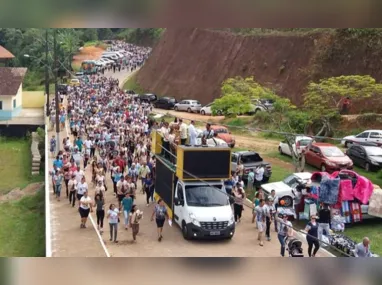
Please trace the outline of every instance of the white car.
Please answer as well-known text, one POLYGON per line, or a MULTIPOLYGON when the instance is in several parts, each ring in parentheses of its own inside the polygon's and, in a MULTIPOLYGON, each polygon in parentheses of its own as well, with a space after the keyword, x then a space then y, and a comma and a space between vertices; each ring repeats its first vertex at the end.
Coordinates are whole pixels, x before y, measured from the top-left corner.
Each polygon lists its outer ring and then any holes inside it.
POLYGON ((313 175, 309 172, 302 172, 300 173, 294 173, 287 177, 283 181, 277 182, 269 183, 261 185, 261 187, 266 194, 270 196, 271 190, 275 190, 276 195, 279 199, 279 203, 281 206, 280 201, 284 201, 283 207, 293 207, 294 195, 292 191, 297 187, 295 186, 307 184, 310 180, 313 175))
POLYGON ((182 100, 182 101, 176 104, 175 103, 174 110, 177 111, 186 111, 190 113, 193 112, 197 113, 200 111, 201 107, 201 105, 199 101, 195 100, 182 100))
MULTIPOLYGON (((313 140, 312 138, 305 136, 296 136, 295 138, 295 142, 292 146, 294 152, 300 155, 313 140)), ((280 154, 285 155, 292 156, 291 150, 290 150, 289 146, 285 140, 281 142, 280 142, 278 150, 279 150, 280 154)))
POLYGON ((347 147, 354 143, 374 143, 380 146, 382 146, 382 130, 367 130, 355 136, 348 136, 343 138, 341 142, 345 147, 347 147))
POLYGON ((210 103, 201 108, 200 113, 202 115, 212 115, 212 111, 211 107, 213 103, 210 103))
POLYGON ((111 60, 106 58, 100 58, 99 61, 102 62, 106 63, 106 65, 109 65, 114 63, 115 62, 111 60))

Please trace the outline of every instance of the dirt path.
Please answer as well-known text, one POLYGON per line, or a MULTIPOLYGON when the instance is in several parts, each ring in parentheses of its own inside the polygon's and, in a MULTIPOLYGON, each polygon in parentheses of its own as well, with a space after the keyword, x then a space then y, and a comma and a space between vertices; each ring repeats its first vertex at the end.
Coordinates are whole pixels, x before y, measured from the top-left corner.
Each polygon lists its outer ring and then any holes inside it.
POLYGON ((99 59, 105 50, 100 47, 91 46, 89 47, 83 47, 78 54, 76 54, 73 58, 73 65, 76 66, 80 66, 83 60, 92 60, 99 59))
POLYGON ((17 188, 4 195, 0 196, 0 203, 4 202, 15 201, 13 200, 18 200, 26 196, 31 196, 37 193, 40 189, 44 187, 45 183, 41 182, 37 182, 39 183, 34 183, 30 184, 26 187, 23 189, 17 188))

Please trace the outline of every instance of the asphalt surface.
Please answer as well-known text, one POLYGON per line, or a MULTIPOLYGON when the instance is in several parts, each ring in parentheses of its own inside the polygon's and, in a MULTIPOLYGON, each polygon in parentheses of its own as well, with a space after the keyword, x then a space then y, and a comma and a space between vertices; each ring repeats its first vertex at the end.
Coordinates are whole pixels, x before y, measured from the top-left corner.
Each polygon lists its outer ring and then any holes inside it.
MULTIPOLYGON (((69 205, 63 186, 61 202, 57 202, 54 197, 50 178, 50 204, 52 232, 52 257, 103 257, 107 256, 116 257, 276 257, 280 256, 280 244, 272 226, 271 241, 265 241, 263 247, 258 244, 256 227, 251 223, 252 215, 252 209, 246 207, 243 213, 242 221, 237 226, 235 235, 232 240, 214 241, 187 241, 183 239, 181 231, 177 225, 170 226, 166 223, 164 229, 162 242, 158 242, 155 222, 151 222, 150 219, 154 204, 146 206, 145 195, 137 191, 136 205, 144 213, 140 225, 140 230, 135 243, 132 239, 131 229, 126 231, 123 226, 123 216, 118 230, 118 245, 109 241, 109 226, 105 217, 104 233, 99 236, 91 220, 96 221, 95 213, 91 213, 86 229, 80 229, 80 218, 77 207, 73 208, 69 205)), ((106 174, 106 181, 108 188, 105 199, 107 208, 110 203, 117 203, 117 199, 113 195, 112 184, 110 175, 106 174)), ((86 180, 89 186, 89 197, 94 197, 94 186, 91 182, 91 165, 86 168, 86 180)), ((108 73, 104 75, 116 77, 122 82, 129 75, 126 71, 119 73, 108 73)), ((60 142, 68 134, 65 128, 60 134, 60 142)), ((317 256, 329 256, 326 252, 320 250, 317 256)), ((49 170, 52 169, 53 158, 49 157, 49 170)), ((306 257, 307 245, 304 241, 304 250, 306 257)), ((49 130, 49 140, 54 133, 49 130)))

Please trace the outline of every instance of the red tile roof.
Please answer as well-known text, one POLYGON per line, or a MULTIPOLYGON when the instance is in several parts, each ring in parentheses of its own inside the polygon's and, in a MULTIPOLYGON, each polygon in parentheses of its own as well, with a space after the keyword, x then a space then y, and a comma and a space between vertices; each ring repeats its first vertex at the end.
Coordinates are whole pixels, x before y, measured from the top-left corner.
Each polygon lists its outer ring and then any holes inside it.
POLYGON ((16 95, 19 88, 22 82, 27 70, 27 68, 16 68, 0 67, 0 96, 5 95, 16 95))
POLYGON ((0 45, 0 59, 11 59, 15 57, 13 54, 0 45))

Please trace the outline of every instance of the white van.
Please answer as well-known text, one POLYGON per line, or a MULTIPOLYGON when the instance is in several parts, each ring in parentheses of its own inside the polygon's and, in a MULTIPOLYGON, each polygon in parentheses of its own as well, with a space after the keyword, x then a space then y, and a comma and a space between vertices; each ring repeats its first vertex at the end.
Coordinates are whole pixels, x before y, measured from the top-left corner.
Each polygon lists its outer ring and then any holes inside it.
POLYGON ((235 232, 235 222, 233 212, 224 185, 223 181, 211 181, 207 184, 203 182, 184 181, 178 180, 175 190, 173 218, 182 230, 184 239, 198 239, 215 238, 232 239, 235 232))

